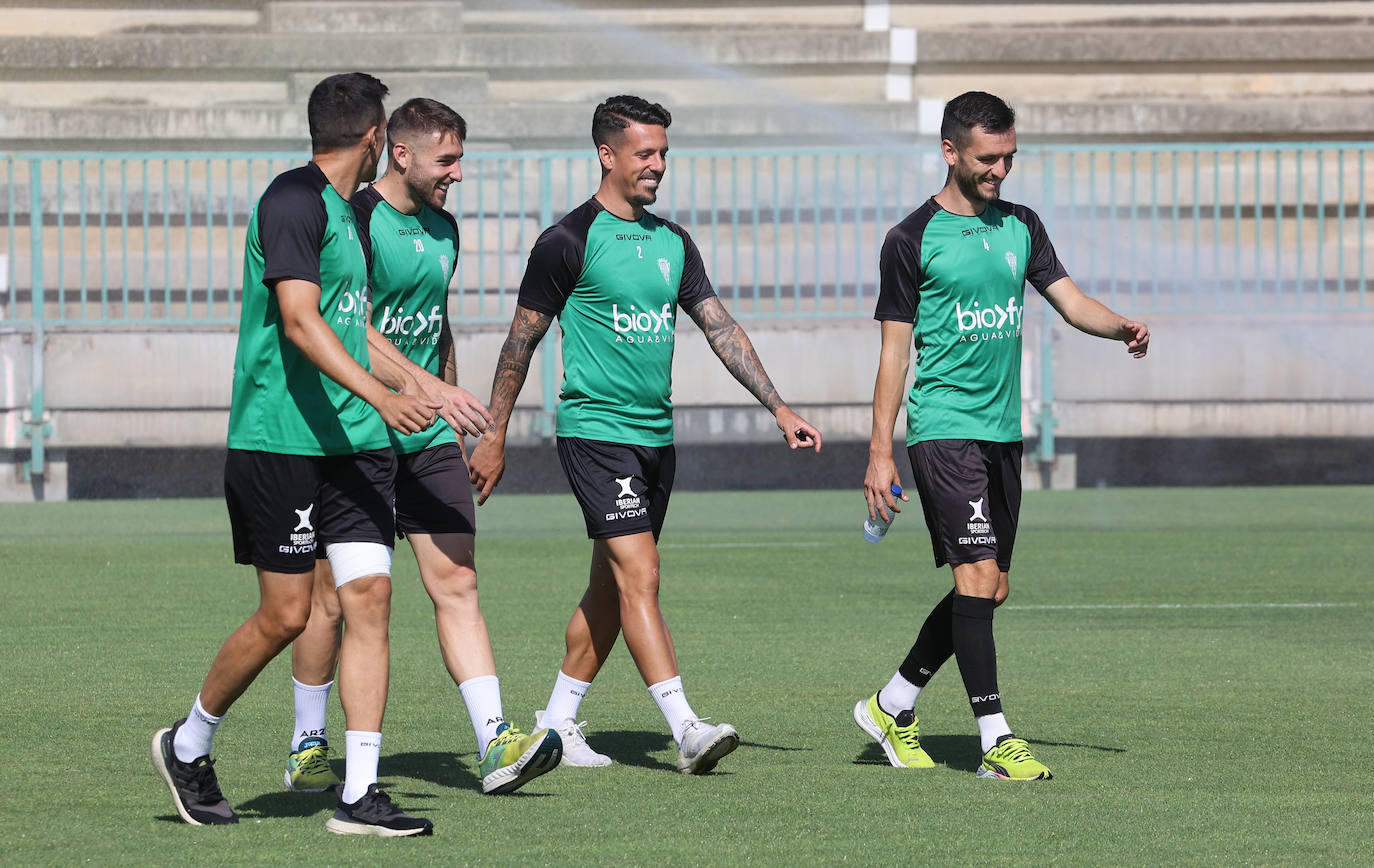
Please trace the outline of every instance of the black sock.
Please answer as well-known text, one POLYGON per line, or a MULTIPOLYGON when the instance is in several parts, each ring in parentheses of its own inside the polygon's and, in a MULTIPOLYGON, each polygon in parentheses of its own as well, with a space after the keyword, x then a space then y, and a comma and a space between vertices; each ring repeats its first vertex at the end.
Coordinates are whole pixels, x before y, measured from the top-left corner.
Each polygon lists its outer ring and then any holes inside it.
POLYGON ((954 652, 952 636, 952 610, 954 594, 953 589, 934 606, 921 628, 916 641, 898 670, 902 677, 917 687, 924 688, 941 666, 954 652))
POLYGON ((954 594, 952 600, 952 642, 956 658, 975 717, 1002 712, 1002 707, 997 682, 995 644, 993 634, 994 600, 954 594))

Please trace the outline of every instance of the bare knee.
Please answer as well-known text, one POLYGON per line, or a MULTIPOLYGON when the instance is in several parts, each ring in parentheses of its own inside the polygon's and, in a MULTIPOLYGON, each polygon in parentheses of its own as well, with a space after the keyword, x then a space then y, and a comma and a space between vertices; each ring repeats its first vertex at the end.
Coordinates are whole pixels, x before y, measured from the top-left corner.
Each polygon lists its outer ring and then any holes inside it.
POLYGON ((451 564, 427 578, 425 584, 436 608, 451 609, 476 609, 478 604, 477 574, 473 568, 451 564))
POLYGON ((280 602, 270 607, 259 608, 256 614, 256 619, 260 630, 267 638, 276 644, 283 646, 291 642, 304 631, 311 614, 310 600, 306 598, 299 601, 280 602))
POLYGON ((376 575, 353 580, 340 587, 338 592, 346 622, 354 626, 363 621, 387 623, 390 611, 391 584, 388 575, 376 575))

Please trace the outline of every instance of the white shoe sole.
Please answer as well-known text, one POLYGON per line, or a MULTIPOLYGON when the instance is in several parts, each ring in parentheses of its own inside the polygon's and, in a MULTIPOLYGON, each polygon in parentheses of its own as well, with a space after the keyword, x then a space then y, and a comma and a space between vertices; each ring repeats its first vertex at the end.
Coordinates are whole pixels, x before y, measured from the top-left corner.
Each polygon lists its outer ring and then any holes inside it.
POLYGON ((867 700, 860 700, 854 707, 853 716, 856 724, 879 744, 893 767, 904 769, 910 769, 910 767, 900 761, 895 750, 883 733, 881 729, 871 717, 866 708, 867 700))
POLYGON ((304 792, 313 793, 330 791, 334 789, 336 785, 319 788, 305 788, 297 787, 292 784, 290 770, 284 771, 284 785, 287 790, 295 792, 304 792))
POLYGON ((735 750, 739 744, 738 732, 731 726, 726 724, 721 726, 715 737, 693 758, 687 758, 680 754, 677 763, 677 770, 684 774, 704 774, 712 771, 721 759, 735 750))
POLYGON ((340 818, 337 814, 326 821, 326 829, 334 834, 355 835, 369 835, 383 837, 401 837, 422 835, 433 831, 423 828, 409 830, 394 830, 379 826, 356 822, 345 818, 340 818))
POLYGON ((482 787, 484 794, 500 794, 512 792, 531 780, 552 770, 559 765, 562 755, 561 736, 554 730, 546 730, 546 735, 526 750, 516 762, 509 766, 499 769, 483 778, 482 787))
POLYGON ((188 824, 198 826, 205 825, 191 817, 185 808, 181 798, 176 789, 162 753, 161 744, 164 735, 169 732, 171 728, 163 728, 154 734, 151 745, 151 759, 156 769, 170 790, 177 811, 182 820, 188 824))

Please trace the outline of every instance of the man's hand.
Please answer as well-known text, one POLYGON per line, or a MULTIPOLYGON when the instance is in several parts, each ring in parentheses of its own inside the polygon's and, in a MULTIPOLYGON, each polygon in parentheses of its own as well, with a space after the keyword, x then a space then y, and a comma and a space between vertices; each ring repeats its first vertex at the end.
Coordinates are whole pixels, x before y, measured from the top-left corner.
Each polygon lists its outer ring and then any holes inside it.
POLYGON ((790 448, 794 449, 811 447, 815 452, 819 452, 821 448, 821 434, 818 429, 813 426, 785 405, 781 405, 775 413, 776 422, 790 448))
POLYGON ((388 426, 401 433, 412 434, 425 430, 433 424, 442 405, 422 398, 388 391, 384 396, 380 396, 374 406, 388 426))
POLYGON ((418 383, 423 397, 431 402, 438 402, 441 408, 439 414, 457 432, 480 438, 492 423, 492 418, 487 408, 473 394, 458 386, 449 384, 436 377, 429 377, 418 383))
POLYGON ((1131 353, 1134 358, 1141 358, 1145 356, 1148 350, 1150 335, 1149 327, 1144 323, 1132 321, 1127 321, 1122 325, 1120 337, 1126 344, 1127 351, 1131 353))
MULTIPOLYGON (((900 480, 894 463, 890 454, 871 454, 865 477, 864 488, 870 518, 875 520, 881 517, 884 521, 891 521, 895 512, 900 514, 901 510, 891 492, 891 486, 895 483, 900 485, 900 480)), ((909 497, 904 493, 899 497, 902 502, 910 501, 909 497)))
POLYGON ((503 476, 505 464, 504 441, 489 434, 481 439, 474 449, 469 465, 470 482, 478 489, 477 505, 484 504, 503 476))

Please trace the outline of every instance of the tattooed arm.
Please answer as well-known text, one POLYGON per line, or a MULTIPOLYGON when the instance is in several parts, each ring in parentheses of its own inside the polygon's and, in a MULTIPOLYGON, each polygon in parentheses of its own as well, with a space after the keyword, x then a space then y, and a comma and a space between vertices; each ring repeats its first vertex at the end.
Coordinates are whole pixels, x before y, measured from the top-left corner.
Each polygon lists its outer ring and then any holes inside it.
POLYGON ((510 329, 499 357, 493 382, 490 406, 492 422, 475 449, 470 462, 470 480, 479 489, 478 504, 484 503, 499 482, 504 472, 505 458, 504 452, 507 429, 517 398, 525 382, 534 350, 552 323, 554 317, 518 305, 510 329))
POLYGON ((711 348, 731 374, 765 407, 773 414, 789 446, 793 449, 810 446, 819 452, 821 445, 820 432, 791 410, 782 400, 764 369, 748 336, 742 328, 725 309, 717 297, 711 296, 692 307, 688 313, 702 330, 711 348))

